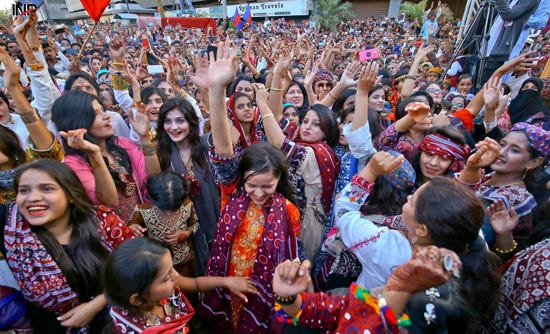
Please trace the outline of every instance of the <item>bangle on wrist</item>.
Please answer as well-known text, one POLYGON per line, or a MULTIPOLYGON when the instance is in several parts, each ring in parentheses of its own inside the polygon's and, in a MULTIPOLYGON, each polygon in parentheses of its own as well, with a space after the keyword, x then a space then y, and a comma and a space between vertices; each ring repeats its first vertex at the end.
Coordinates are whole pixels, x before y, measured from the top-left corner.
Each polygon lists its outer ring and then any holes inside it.
POLYGON ((122 66, 120 67, 124 66, 124 63, 120 62, 113 62, 112 65, 115 66, 122 66))
POLYGON ((271 113, 269 114, 262 114, 262 120, 264 120, 270 117, 273 117, 274 119, 274 115, 271 113))
POLYGON ((152 156, 156 155, 156 149, 155 145, 151 144, 146 144, 142 145, 142 151, 145 157, 146 156, 152 156))
POLYGON ((336 97, 333 95, 332 94, 332 90, 328 92, 328 95, 332 98, 336 100, 338 98, 336 97))
POLYGON ((485 128, 488 129, 492 129, 496 127, 497 125, 497 119, 495 118, 494 120, 489 123, 483 122, 485 128))
POLYGON ((25 112, 20 114, 21 119, 22 119, 25 124, 29 124, 37 121, 41 119, 36 111, 37 110, 32 109, 31 111, 25 112))
POLYGON ((496 253, 500 255, 506 255, 515 251, 516 250, 518 245, 516 241, 514 240, 513 239, 513 244, 511 248, 505 250, 499 249, 501 248, 495 247, 495 249, 496 253))
POLYGON ((271 86, 270 91, 278 92, 282 92, 282 88, 278 88, 272 87, 271 86))
POLYGON ((274 305, 275 315, 278 322, 289 324, 296 326, 297 326, 298 323, 303 310, 304 304, 302 300, 302 302, 299 310, 293 318, 290 318, 282 308, 282 304, 276 301, 274 305))
POLYGON ((296 301, 297 297, 296 295, 287 297, 282 297, 276 294, 274 294, 275 299, 276 303, 277 303, 281 305, 291 305, 296 301))

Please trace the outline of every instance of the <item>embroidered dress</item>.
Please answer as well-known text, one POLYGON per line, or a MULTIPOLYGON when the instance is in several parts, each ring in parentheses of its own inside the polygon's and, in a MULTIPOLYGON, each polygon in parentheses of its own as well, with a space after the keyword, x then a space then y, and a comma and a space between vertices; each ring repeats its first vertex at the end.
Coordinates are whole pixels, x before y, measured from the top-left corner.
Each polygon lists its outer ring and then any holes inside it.
POLYGON ((340 162, 340 169, 336 183, 335 190, 336 194, 340 193, 345 186, 357 172, 357 165, 358 161, 347 148, 346 146, 341 145, 337 145, 334 150, 340 162))
MULTIPOLYGON (((178 214, 174 222, 170 222, 165 220, 160 219, 157 208, 147 204, 136 206, 132 220, 132 223, 137 223, 147 229, 147 237, 158 241, 165 244, 166 234, 172 231, 185 231, 191 229, 195 232, 198 228, 198 221, 192 200, 186 200, 178 210, 178 214)), ((172 255, 174 267, 177 269, 178 265, 183 264, 193 259, 193 250, 189 239, 179 243, 175 246, 169 246, 172 255)))
POLYGON ((300 209, 301 225, 300 239, 303 244, 306 257, 315 265, 320 247, 325 236, 332 227, 332 220, 330 216, 335 188, 335 184, 340 168, 340 162, 332 149, 325 143, 307 143, 300 141, 295 142, 286 138, 280 149, 287 154, 289 165, 289 180, 292 187, 296 190, 297 202, 300 209))
POLYGON ((167 303, 163 305, 167 316, 161 317, 153 314, 139 315, 134 315, 127 310, 115 306, 111 307, 110 313, 114 326, 114 333, 134 334, 138 333, 157 334, 183 334, 188 332, 187 324, 195 312, 193 308, 182 292, 177 288, 172 296, 167 299, 167 303))
POLYGON ((201 303, 202 314, 211 319, 218 332, 224 332, 232 327, 234 333, 278 333, 282 330, 279 325, 272 327, 274 298, 272 290, 273 273, 278 263, 298 257, 297 242, 300 226, 299 209, 277 192, 260 207, 255 204, 242 188, 237 188, 237 168, 240 157, 238 149, 233 157, 225 159, 219 157, 211 149, 210 154, 214 169, 221 172, 218 176, 222 184, 222 208, 207 270, 207 276, 239 276, 250 277, 258 290, 258 295, 247 295, 248 304, 225 289, 220 288, 204 293, 201 303))
POLYGON ((549 279, 550 273, 550 239, 546 238, 538 243, 520 252, 503 266, 505 271, 502 277, 501 301, 491 325, 494 332, 503 333, 542 333, 544 328, 550 329, 550 283, 549 279))
MULTIPOLYGON (((36 307, 47 311, 59 316, 88 300, 80 300, 81 296, 71 288, 61 270, 31 227, 18 211, 17 204, 11 207, 9 219, 4 229, 6 254, 5 255, 9 265, 25 299, 36 307)), ((97 230, 101 243, 110 251, 114 250, 123 242, 134 237, 133 233, 129 230, 124 222, 111 210, 105 207, 98 207, 96 211, 97 223, 97 230)), ((78 333, 87 333, 87 326, 77 330, 78 333)))
POLYGON ((395 130, 395 124, 392 124, 381 133, 379 137, 379 150, 386 151, 392 150, 403 154, 407 160, 411 161, 418 149, 420 143, 416 143, 414 142, 406 136, 406 133, 400 133, 395 130))

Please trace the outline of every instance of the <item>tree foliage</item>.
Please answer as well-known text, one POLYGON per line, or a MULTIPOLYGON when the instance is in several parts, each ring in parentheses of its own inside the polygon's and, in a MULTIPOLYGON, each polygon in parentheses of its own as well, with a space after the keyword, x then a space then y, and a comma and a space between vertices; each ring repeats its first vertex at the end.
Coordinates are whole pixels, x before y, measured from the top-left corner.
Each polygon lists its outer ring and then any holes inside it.
POLYGON ((419 22, 422 22, 422 20, 428 1, 429 0, 423 0, 418 3, 410 2, 409 1, 405 2, 401 5, 400 10, 403 13, 408 17, 413 19, 417 18, 419 22))
POLYGON ((316 2, 317 10, 317 14, 314 20, 325 29, 334 29, 338 23, 347 21, 351 19, 355 16, 352 9, 352 4, 348 2, 342 2, 339 0, 319 0, 316 2))

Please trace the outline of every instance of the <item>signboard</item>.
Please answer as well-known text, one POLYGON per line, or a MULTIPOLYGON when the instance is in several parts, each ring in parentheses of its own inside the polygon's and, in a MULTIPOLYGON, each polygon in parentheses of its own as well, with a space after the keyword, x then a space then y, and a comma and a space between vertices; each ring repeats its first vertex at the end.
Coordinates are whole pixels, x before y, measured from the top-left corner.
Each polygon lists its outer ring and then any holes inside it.
MULTIPOLYGON (((255 3, 250 3, 250 7, 253 18, 300 16, 308 16, 309 14, 307 4, 307 0, 296 0, 294 1, 278 1, 255 3)), ((227 5, 227 17, 233 17, 236 8, 242 17, 246 9, 246 4, 241 4, 237 5, 227 5)), ((209 7, 209 17, 218 18, 222 17, 222 6, 209 7)), ((205 12, 203 7, 201 12, 205 12)), ((199 13, 199 9, 197 9, 197 13, 199 13)))

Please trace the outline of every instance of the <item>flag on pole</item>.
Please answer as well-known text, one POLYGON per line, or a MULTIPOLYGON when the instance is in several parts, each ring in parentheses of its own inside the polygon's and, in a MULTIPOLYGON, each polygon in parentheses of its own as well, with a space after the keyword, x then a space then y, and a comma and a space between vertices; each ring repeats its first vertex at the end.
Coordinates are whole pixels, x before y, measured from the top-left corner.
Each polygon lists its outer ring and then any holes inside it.
POLYGON ((240 30, 242 27, 242 22, 241 17, 239 13, 237 8, 235 8, 235 11, 232 22, 235 27, 240 30))
POLYGON ((92 20, 97 23, 100 19, 107 6, 109 5, 110 1, 111 0, 80 0, 82 4, 86 11, 89 15, 92 20))
POLYGON ((253 22, 252 17, 251 11, 250 4, 247 3, 246 9, 244 15, 243 14, 243 19, 250 25, 252 25, 253 22))

